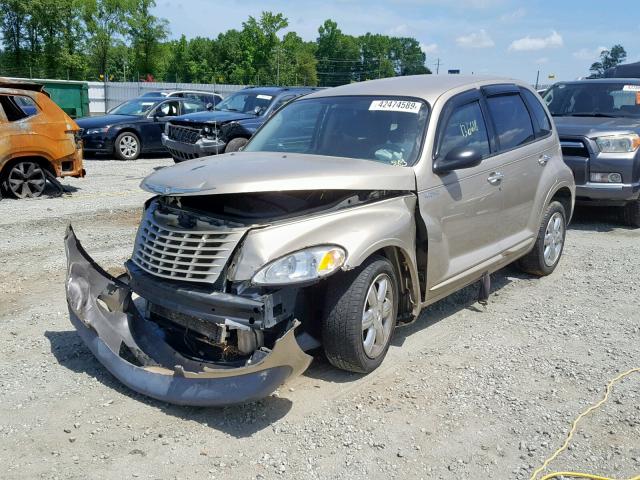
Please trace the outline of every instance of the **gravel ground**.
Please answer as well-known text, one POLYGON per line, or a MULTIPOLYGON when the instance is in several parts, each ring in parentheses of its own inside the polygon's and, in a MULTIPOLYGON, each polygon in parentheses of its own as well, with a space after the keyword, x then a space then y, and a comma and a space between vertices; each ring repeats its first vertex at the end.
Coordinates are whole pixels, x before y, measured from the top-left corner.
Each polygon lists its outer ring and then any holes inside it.
MULTIPOLYGON (((172 162, 165 159, 147 159, 134 162, 86 161, 87 178, 63 182, 77 189, 70 197, 0 202, 0 323, 0 461, 3 478, 120 479, 322 478, 335 479, 435 478, 439 479, 526 478, 563 442, 572 419, 603 395, 604 385, 619 372, 640 365, 640 324, 638 315, 640 232, 622 227, 612 211, 581 211, 568 234, 565 255, 553 276, 538 280, 508 268, 494 275, 490 303, 484 307, 475 302, 477 287, 470 287, 428 308, 416 323, 398 330, 382 368, 367 377, 338 371, 318 357, 306 373, 281 388, 275 395, 253 404, 216 409, 178 407, 147 399, 126 389, 108 374, 81 342, 68 321, 63 286, 65 260, 62 242, 65 225, 71 221, 85 247, 106 269, 118 269, 130 254, 141 205, 147 195, 136 188, 143 176, 172 162)), ((625 478, 640 473, 640 374, 621 381, 607 404, 582 422, 571 446, 550 466, 554 470, 578 470, 625 478)))

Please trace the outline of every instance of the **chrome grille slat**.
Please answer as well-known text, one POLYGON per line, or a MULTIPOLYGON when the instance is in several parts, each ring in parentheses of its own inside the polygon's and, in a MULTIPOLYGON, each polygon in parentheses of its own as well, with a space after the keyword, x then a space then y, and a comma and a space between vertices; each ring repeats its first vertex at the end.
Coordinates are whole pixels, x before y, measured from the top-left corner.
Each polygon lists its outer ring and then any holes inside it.
MULTIPOLYGON (((235 228, 223 226, 213 231, 205 218, 197 217, 193 228, 182 228, 178 214, 157 213, 157 205, 151 205, 147 210, 138 230, 132 261, 144 271, 155 276, 171 279, 185 281, 214 283, 222 272, 236 246, 246 232, 247 228, 235 228), (206 223, 205 229, 200 227, 206 223)), ((189 214, 192 218, 198 216, 189 214)))

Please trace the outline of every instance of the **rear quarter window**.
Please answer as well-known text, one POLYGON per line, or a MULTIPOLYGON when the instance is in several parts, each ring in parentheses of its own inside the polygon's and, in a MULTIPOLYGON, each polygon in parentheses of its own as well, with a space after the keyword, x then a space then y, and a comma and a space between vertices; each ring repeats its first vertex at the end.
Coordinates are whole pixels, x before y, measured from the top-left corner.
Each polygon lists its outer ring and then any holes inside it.
POLYGON ((30 97, 21 95, 0 95, 0 103, 8 121, 12 122, 27 118, 37 114, 39 110, 35 102, 30 97))
POLYGON ((536 136, 540 137, 546 135, 552 131, 551 123, 539 99, 533 93, 528 90, 522 90, 524 96, 528 104, 532 114, 535 119, 537 124, 536 129, 536 136))

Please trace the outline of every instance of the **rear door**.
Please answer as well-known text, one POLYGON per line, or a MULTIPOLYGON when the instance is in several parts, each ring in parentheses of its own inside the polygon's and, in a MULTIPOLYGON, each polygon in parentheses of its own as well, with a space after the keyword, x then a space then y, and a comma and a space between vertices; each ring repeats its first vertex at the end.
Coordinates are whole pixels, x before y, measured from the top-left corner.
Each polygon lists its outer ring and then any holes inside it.
POLYGON ((480 92, 474 89, 456 96, 449 100, 442 111, 437 128, 433 159, 444 158, 453 148, 470 147, 482 152, 483 161, 476 167, 454 170, 441 175, 429 176, 426 189, 422 189, 419 178, 419 206, 429 234, 430 242, 437 241, 438 245, 428 251, 426 300, 440 298, 468 283, 486 269, 488 261, 500 253, 499 236, 496 226, 500 220, 503 205, 499 177, 502 160, 493 155, 495 148, 492 133, 487 123, 480 92))
POLYGON ((496 158, 501 164, 503 201, 503 210, 495 227, 502 240, 503 249, 509 249, 527 241, 536 233, 532 229, 537 228, 539 212, 534 212, 534 206, 544 167, 557 149, 551 133, 551 125, 536 96, 527 90, 511 84, 487 86, 482 89, 486 102, 489 120, 496 135, 496 144, 498 151, 496 158), (539 108, 542 114, 539 120, 536 111, 540 115, 539 108))

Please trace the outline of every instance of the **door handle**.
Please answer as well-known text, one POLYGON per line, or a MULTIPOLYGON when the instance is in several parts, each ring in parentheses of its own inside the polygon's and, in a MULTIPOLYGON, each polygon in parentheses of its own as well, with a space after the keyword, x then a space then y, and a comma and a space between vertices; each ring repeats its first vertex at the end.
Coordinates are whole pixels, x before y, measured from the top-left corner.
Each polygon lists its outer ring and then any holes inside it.
POLYGON ((500 184, 504 176, 501 172, 493 172, 488 176, 487 181, 492 185, 496 185, 500 184))
POLYGON ((542 154, 538 159, 538 163, 542 166, 545 166, 551 158, 551 156, 546 154, 542 154))

